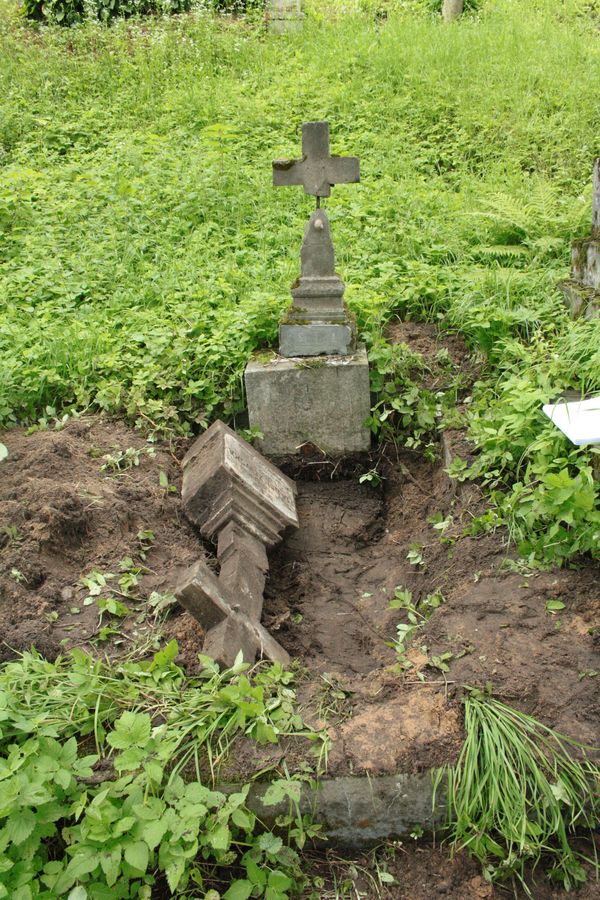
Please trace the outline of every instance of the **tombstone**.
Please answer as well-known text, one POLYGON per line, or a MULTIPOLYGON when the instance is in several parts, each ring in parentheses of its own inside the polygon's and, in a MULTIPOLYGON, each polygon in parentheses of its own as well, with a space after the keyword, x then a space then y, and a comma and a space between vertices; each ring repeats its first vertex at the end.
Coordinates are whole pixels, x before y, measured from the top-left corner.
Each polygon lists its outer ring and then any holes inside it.
POLYGON ((201 624, 206 631, 203 652, 224 667, 232 666, 240 650, 246 662, 253 662, 257 655, 289 665, 289 655, 260 623, 263 603, 263 593, 268 565, 266 550, 275 545, 286 528, 298 526, 295 502, 296 485, 222 422, 218 420, 194 443, 183 460, 182 502, 185 513, 207 539, 217 542, 217 556, 220 568, 218 578, 202 559, 189 568, 179 580, 174 592, 178 600, 201 624))
POLYGON ((600 312, 600 159, 595 159, 593 174, 592 229, 590 236, 573 242, 571 253, 571 278, 559 284, 564 296, 565 302, 573 318, 584 317, 590 319, 598 316, 600 312))
POLYGON ((303 23, 303 17, 301 0, 267 0, 265 11, 265 19, 269 30, 279 34, 300 31, 303 23))
POLYGON ((254 358, 246 367, 245 378, 250 424, 264 435, 259 445, 264 454, 276 456, 298 453, 309 444, 329 455, 363 452, 370 448, 370 432, 365 423, 370 411, 368 360, 364 346, 357 346, 355 323, 343 300, 344 284, 335 269, 335 255, 329 220, 321 205, 321 199, 330 196, 332 185, 359 182, 359 158, 331 156, 329 146, 329 126, 327 122, 309 122, 302 125, 302 159, 273 161, 273 186, 302 186, 305 193, 316 197, 317 207, 306 224, 301 250, 301 272, 291 288, 292 303, 279 325, 279 353, 254 358))

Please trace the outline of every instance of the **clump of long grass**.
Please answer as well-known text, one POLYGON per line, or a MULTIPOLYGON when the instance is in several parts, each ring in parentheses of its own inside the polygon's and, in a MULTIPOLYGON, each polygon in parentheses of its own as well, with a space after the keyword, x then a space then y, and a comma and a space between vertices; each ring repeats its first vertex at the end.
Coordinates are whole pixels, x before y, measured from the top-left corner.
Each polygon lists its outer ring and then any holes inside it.
POLYGON ((531 893, 525 881, 526 866, 534 869, 543 857, 551 864, 547 875, 569 889, 587 878, 581 863, 589 862, 597 879, 600 870, 595 848, 591 859, 574 845, 573 839, 583 831, 591 832, 597 824, 600 811, 600 769, 589 756, 592 749, 547 727, 532 717, 516 710, 479 691, 472 691, 465 700, 465 720, 466 738, 456 766, 437 771, 436 792, 444 778, 447 784, 447 824, 453 849, 467 849, 482 863, 486 877, 493 881, 515 877, 530 897, 531 893))

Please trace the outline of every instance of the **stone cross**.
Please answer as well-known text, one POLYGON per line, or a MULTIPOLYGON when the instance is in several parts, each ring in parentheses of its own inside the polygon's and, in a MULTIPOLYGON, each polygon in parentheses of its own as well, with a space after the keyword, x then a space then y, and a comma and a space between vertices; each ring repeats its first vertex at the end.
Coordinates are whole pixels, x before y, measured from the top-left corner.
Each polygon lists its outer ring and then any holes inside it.
POLYGON ((354 323, 343 301, 344 283, 335 271, 335 256, 328 217, 320 207, 320 197, 329 196, 332 184, 359 182, 359 160, 355 157, 332 157, 329 152, 329 126, 327 122, 309 122, 302 125, 303 160, 297 161, 273 161, 273 182, 276 186, 302 184, 306 193, 317 195, 317 206, 305 228, 301 252, 301 274, 291 287, 292 303, 279 325, 279 354, 289 358, 315 356, 350 356, 356 351, 356 336, 354 323))
POLYGON ((199 561, 189 568, 180 579, 174 592, 179 601, 206 629, 203 653, 214 658, 221 666, 231 667, 240 650, 246 662, 253 662, 257 655, 288 665, 289 655, 260 623, 263 603, 263 593, 268 565, 266 549, 279 541, 281 532, 288 526, 298 527, 295 500, 295 484, 222 422, 217 421, 195 442, 184 459, 182 501, 187 516, 197 525, 204 536, 212 540, 217 539, 217 557, 220 567, 218 578, 204 561, 199 561))
POLYGON ((336 184, 360 182, 359 161, 358 157, 345 157, 331 156, 329 148, 329 123, 325 121, 319 122, 307 122, 302 125, 302 150, 303 156, 301 160, 274 160, 273 165, 273 186, 283 186, 302 185, 305 193, 316 196, 318 206, 321 198, 330 196, 332 186, 336 184))

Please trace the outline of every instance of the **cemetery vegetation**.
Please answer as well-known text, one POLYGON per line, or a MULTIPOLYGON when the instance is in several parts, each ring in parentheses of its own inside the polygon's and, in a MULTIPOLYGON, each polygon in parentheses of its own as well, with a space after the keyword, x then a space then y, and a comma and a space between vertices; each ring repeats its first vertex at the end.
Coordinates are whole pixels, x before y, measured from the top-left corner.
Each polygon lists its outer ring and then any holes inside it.
POLYGON ((238 900, 264 895, 272 900, 284 900, 304 884, 298 852, 316 829, 299 810, 301 780, 274 776, 264 798, 266 807, 278 807, 277 834, 262 825, 246 804, 250 783, 224 794, 211 781, 235 739, 245 734, 260 743, 276 742, 282 734, 305 734, 323 748, 324 737, 306 730, 295 710, 291 676, 275 665, 246 673, 248 667, 240 663, 221 673, 209 658, 201 674, 189 678, 173 663, 178 649, 174 641, 145 662, 131 658, 111 666, 78 649, 49 663, 33 651, 2 667, 0 674, 0 897, 14 899, 68 897, 72 900, 189 895, 238 900))
POLYGON ((573 835, 585 829, 592 838, 600 812, 597 787, 600 777, 600 769, 586 754, 594 750, 548 728, 532 717, 504 704, 481 690, 471 689, 465 698, 465 742, 456 765, 439 771, 436 776, 438 788, 442 782, 447 786, 447 810, 451 844, 454 849, 466 848, 482 863, 484 874, 491 881, 513 878, 529 898, 534 896, 526 879, 527 867, 533 871, 544 857, 547 876, 569 890, 581 885, 587 878, 582 863, 589 862, 598 878, 599 866, 595 848, 589 858, 583 849, 574 846, 573 835))
POLYGON ((0 423, 6 427, 94 409, 121 415, 160 435, 192 434, 218 416, 232 420, 244 407, 242 371, 252 352, 273 344, 297 268, 302 227, 313 205, 299 192, 272 190, 271 159, 297 155, 299 122, 323 117, 331 120, 332 152, 361 156, 362 184, 338 187, 327 205, 348 299, 370 353, 377 404, 371 425, 376 434, 394 429, 403 441, 456 419, 455 393, 421 398, 398 350, 385 343, 385 323, 397 316, 430 321, 461 333, 487 365, 462 418, 479 452, 473 467, 456 464, 452 474, 483 480, 501 523, 522 555, 558 564, 582 553, 598 554, 598 484, 592 475, 597 450, 575 448, 542 416, 541 405, 563 391, 594 392, 600 388, 599 321, 570 321, 555 284, 568 274, 570 241, 589 232, 592 160, 598 151, 594 100, 599 61, 596 6, 589 2, 488 2, 450 28, 419 4, 388 4, 383 19, 371 10, 332 18, 310 3, 302 32, 281 38, 267 33, 258 21, 217 17, 199 9, 188 15, 65 28, 24 25, 14 4, 3 0, 0 33, 0 354, 0 423))
MULTIPOLYGON (((592 161, 598 152, 596 120, 600 5, 594 0, 487 0, 473 5, 455 26, 443 25, 436 3, 370 0, 352 11, 307 0, 304 28, 284 37, 268 34, 258 17, 219 17, 197 6, 188 14, 96 21, 113 15, 64 13, 73 28, 27 23, 13 0, 0 0, 0 427, 48 428, 88 411, 122 416, 153 437, 189 438, 218 417, 243 425, 243 369, 253 352, 276 345, 277 325, 297 273, 302 228, 313 206, 300 192, 272 190, 271 160, 298 155, 298 123, 325 118, 331 122, 332 153, 361 157, 362 183, 337 187, 327 205, 347 299, 369 350, 374 400, 370 424, 376 436, 433 456, 444 426, 465 427, 475 447, 474 464, 456 460, 450 470, 457 479, 476 478, 486 487, 491 507, 478 528, 499 528, 531 566, 563 563, 598 552, 600 525, 594 448, 574 448, 543 415, 540 407, 563 391, 600 392, 600 320, 570 320, 556 285, 568 275, 570 242, 590 229, 592 161), (456 378, 434 393, 418 386, 424 360, 386 339, 386 326, 397 317, 430 322, 461 335, 481 363, 479 379, 466 399, 456 378)), ((0 898, 150 896, 155 880, 172 895, 217 886, 228 900, 264 895, 277 900, 303 887, 297 855, 312 827, 298 813, 299 781, 276 777, 270 800, 287 800, 291 814, 278 822, 285 838, 260 828, 246 804, 248 787, 228 796, 211 787, 201 764, 219 759, 239 733, 269 742, 288 732, 304 732, 287 675, 276 667, 219 673, 209 665, 191 681, 175 666, 173 645, 151 661, 100 662, 78 651, 50 663, 30 652, 0 671, 0 898)), ((534 724, 473 696, 464 753, 455 774, 452 815, 458 844, 477 833, 481 844, 468 846, 488 864, 490 877, 522 872, 521 862, 548 848, 551 829, 561 838, 555 875, 566 884, 580 880, 579 864, 565 848, 560 829, 585 822, 586 789, 560 746, 543 760, 528 739, 534 724), (510 774, 495 765, 510 747, 523 783, 489 782, 510 774), (481 758, 490 762, 470 794, 461 772, 476 773, 481 758), (504 806, 504 797, 518 798, 514 812, 504 806)), ((120 469, 133 463, 121 455, 111 464, 120 469)))

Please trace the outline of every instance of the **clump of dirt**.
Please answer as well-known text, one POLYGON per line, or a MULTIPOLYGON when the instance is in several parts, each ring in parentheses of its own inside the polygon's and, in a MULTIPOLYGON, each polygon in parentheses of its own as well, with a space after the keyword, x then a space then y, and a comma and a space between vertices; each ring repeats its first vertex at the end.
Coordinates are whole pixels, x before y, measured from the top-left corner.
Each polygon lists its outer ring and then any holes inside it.
MULTIPOLYGON (((171 573, 174 566, 190 563, 203 552, 196 533, 181 514, 178 495, 159 484, 159 473, 164 472, 170 484, 179 484, 179 464, 166 447, 155 447, 121 423, 92 417, 72 420, 61 431, 47 430, 28 434, 22 429, 11 430, 2 437, 10 454, 2 464, 0 488, 0 660, 34 646, 51 660, 66 646, 85 645, 98 635, 98 609, 96 604, 82 605, 88 592, 80 580, 94 570, 115 575, 108 585, 117 587, 121 560, 129 556, 143 569, 137 594, 147 598, 152 592, 168 592, 172 586, 171 573), (106 455, 116 459, 128 449, 133 451, 122 469, 106 466, 106 455), (141 560, 139 532, 153 532, 146 558, 141 560)), ((102 647, 129 650, 144 633, 143 621, 128 622, 102 647)), ((178 630, 196 636, 197 649, 201 648, 202 634, 186 612, 187 623, 178 630)))
MULTIPOLYGON (((311 875, 319 877, 323 881, 322 897, 340 896, 339 885, 348 884, 347 896, 359 897, 363 900, 434 900, 441 897, 450 900, 505 900, 509 897, 519 900, 535 897, 535 900, 563 900, 574 893, 564 891, 545 877, 540 868, 526 875, 532 892, 527 893, 518 882, 493 885, 482 876, 479 864, 462 851, 451 857, 447 847, 409 840, 394 842, 380 849, 356 856, 341 855, 332 849, 311 859, 311 875)), ((579 900, 596 900, 600 894, 599 886, 594 877, 591 865, 584 864, 589 880, 578 888, 574 894, 579 900)))

